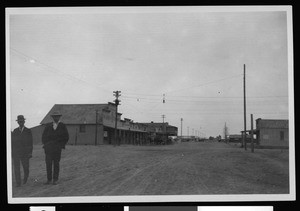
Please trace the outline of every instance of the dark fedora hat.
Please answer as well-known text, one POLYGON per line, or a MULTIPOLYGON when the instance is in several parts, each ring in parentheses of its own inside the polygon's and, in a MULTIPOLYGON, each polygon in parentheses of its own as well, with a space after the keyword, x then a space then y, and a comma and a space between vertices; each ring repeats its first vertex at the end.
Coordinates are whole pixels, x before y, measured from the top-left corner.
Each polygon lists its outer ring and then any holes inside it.
POLYGON ((17 121, 25 121, 25 119, 23 115, 18 115, 17 118, 16 122, 17 121))
POLYGON ((50 115, 53 116, 62 116, 62 114, 60 112, 56 111, 55 111, 50 115))

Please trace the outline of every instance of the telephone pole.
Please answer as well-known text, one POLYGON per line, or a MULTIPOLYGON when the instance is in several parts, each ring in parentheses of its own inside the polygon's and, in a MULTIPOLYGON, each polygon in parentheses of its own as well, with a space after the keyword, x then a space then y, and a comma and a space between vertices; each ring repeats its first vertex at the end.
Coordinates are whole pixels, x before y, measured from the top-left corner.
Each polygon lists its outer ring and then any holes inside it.
MULTIPOLYGON (((98 121, 98 110, 96 110, 96 122, 95 126, 96 124, 95 133, 95 145, 97 145, 97 135, 98 121)), ((77 135, 76 133, 76 137, 77 139, 77 135)))
POLYGON ((251 151, 253 154, 254 150, 254 139, 253 134, 254 136, 253 131, 253 114, 251 114, 251 151))
POLYGON ((225 121, 224 132, 224 138, 226 143, 227 143, 228 129, 227 124, 226 126, 226 122, 225 121))
POLYGON ((121 91, 113 91, 114 94, 113 95, 117 98, 114 100, 116 107, 115 122, 114 137, 114 145, 115 147, 118 141, 117 130, 117 124, 118 108, 118 104, 119 106, 121 101, 118 99, 121 95, 121 93, 120 95, 121 91))
POLYGON ((166 137, 166 125, 164 123, 165 116, 164 113, 162 116, 163 120, 163 141, 165 141, 166 137))
POLYGON ((244 83, 244 132, 243 139, 245 150, 247 150, 247 144, 246 129, 246 74, 245 70, 246 72, 246 67, 244 63, 244 79, 243 77, 244 83))
POLYGON ((181 118, 181 138, 182 136, 182 126, 183 118, 181 118))
POLYGON ((162 118, 163 118, 163 122, 164 124, 165 115, 163 113, 162 118))

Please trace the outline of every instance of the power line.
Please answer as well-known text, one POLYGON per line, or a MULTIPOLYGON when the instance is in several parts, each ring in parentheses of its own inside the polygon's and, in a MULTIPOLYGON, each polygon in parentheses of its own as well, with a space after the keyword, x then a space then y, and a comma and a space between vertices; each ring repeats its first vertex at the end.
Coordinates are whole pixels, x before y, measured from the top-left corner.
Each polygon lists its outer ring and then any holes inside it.
MULTIPOLYGON (((222 99, 206 100, 187 100, 175 99, 177 100, 172 99, 168 99, 168 102, 185 103, 202 103, 202 105, 205 104, 213 104, 218 105, 218 103, 223 103, 234 104, 238 103, 243 99, 241 98, 232 98, 237 100, 224 101, 224 99, 220 98, 222 99)), ((249 103, 262 104, 278 104, 278 101, 276 100, 265 99, 262 101, 260 101, 259 97, 257 100, 253 101, 254 97, 249 103)), ((139 98, 139 103, 153 103, 157 102, 159 104, 161 103, 161 99, 140 98, 139 98)), ((124 96, 123 98, 127 100, 125 101, 136 101, 136 98, 129 98, 124 96)), ((283 103, 287 103, 289 102, 281 101, 279 102, 283 103)), ((209 99, 208 97, 207 99, 209 99)))
POLYGON ((203 86, 211 84, 222 81, 238 77, 242 76, 242 74, 239 74, 235 75, 228 77, 216 80, 201 84, 194 86, 192 86, 180 89, 174 90, 167 92, 164 93, 169 93, 176 92, 188 89, 190 89, 203 86))
MULTIPOLYGON (((168 100, 174 98, 192 98, 209 99, 241 99, 244 97, 240 96, 168 96, 168 100)), ((125 94, 123 97, 125 98, 134 99, 148 99, 161 100, 161 97, 159 98, 139 97, 141 96, 162 96, 160 95, 147 95, 145 94, 141 95, 137 94, 133 96, 129 96, 125 94)), ((286 98, 289 96, 251 96, 246 98, 256 99, 275 98, 286 98)), ((131 95, 133 95, 132 93, 131 95)))
POLYGON ((37 63, 47 68, 47 71, 53 73, 68 77, 70 79, 71 79, 82 82, 83 83, 90 86, 95 86, 102 89, 104 91, 111 93, 111 91, 107 90, 102 87, 103 86, 95 83, 93 85, 92 83, 79 78, 69 74, 63 72, 56 68, 42 62, 35 58, 31 56, 29 56, 13 48, 9 48, 18 54, 23 56, 24 57, 29 61, 33 63, 37 63))
MULTIPOLYGON (((219 115, 217 116, 226 115, 240 115, 243 113, 241 112, 194 112, 190 111, 192 112, 167 112, 168 115, 176 115, 174 116, 183 115, 219 115)), ((275 114, 280 115, 288 115, 288 112, 253 112, 253 113, 261 115, 275 114)), ((146 112, 144 113, 151 114, 160 114, 161 112, 157 111, 159 112, 146 112)))
MULTIPOLYGON (((238 74, 236 75, 231 75, 233 76, 223 78, 216 80, 211 81, 206 83, 195 85, 196 86, 191 86, 179 89, 173 90, 166 92, 164 92, 164 94, 169 93, 176 92, 188 89, 190 89, 198 87, 207 85, 222 81, 238 77, 242 76, 242 74, 238 74)), ((143 93, 124 92, 124 93, 129 95, 132 94, 142 96, 160 96, 162 95, 151 94, 151 95, 143 93)))

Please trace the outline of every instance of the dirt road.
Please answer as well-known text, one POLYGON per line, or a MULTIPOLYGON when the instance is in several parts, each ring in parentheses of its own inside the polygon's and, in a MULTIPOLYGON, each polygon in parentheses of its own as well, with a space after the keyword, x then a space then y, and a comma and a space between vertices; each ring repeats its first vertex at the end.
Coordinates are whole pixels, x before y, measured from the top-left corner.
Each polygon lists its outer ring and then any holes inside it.
POLYGON ((43 185, 46 179, 44 155, 41 145, 34 146, 34 156, 31 160, 30 173, 30 178, 27 184, 19 188, 13 187, 13 197, 41 197, 64 196, 101 196, 124 195, 163 195, 216 194, 284 194, 289 193, 288 150, 272 150, 260 149, 252 153, 237 147, 217 142, 185 142, 177 144, 164 146, 138 146, 126 145, 114 147, 106 145, 96 146, 68 146, 62 154, 60 180, 58 185, 43 185))

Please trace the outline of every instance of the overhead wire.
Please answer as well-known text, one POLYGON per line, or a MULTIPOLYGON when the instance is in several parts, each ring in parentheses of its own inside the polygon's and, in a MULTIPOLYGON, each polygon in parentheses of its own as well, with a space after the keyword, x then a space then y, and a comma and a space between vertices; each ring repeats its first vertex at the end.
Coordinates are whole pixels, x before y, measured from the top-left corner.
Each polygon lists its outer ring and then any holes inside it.
POLYGON ((130 92, 126 92, 124 93, 130 95, 147 96, 161 96, 168 93, 176 92, 188 89, 192 89, 192 88, 204 86, 210 84, 211 84, 222 81, 242 76, 242 74, 237 74, 233 75, 229 77, 221 78, 222 79, 215 80, 205 83, 196 85, 183 88, 179 89, 177 89, 165 92, 162 94, 153 94, 137 93, 130 92))
MULTIPOLYGON (((66 76, 70 78, 81 82, 86 84, 90 86, 94 86, 91 83, 82 79, 66 73, 64 73, 58 69, 42 62, 35 58, 31 56, 29 56, 11 47, 10 48, 10 49, 26 58, 30 61, 31 60, 48 68, 52 70, 51 72, 66 76)), ((212 96, 168 96, 168 98, 171 97, 177 97, 194 98, 198 98, 217 99, 223 99, 244 98, 241 96, 212 96)), ((164 93, 168 93, 175 92, 196 87, 204 86, 210 84, 241 76, 241 74, 237 74, 239 75, 233 75, 233 76, 220 79, 208 82, 208 83, 201 84, 194 86, 188 87, 181 89, 174 90, 164 93)), ((148 98, 139 97, 140 96, 161 96, 163 95, 148 94, 138 93, 130 94, 133 92, 126 92, 121 96, 124 98, 145 99, 150 99, 148 98), (134 97, 128 96, 126 95, 133 95, 138 96, 138 97, 134 97)), ((284 98, 289 96, 247 96, 247 98, 284 98)), ((107 92, 111 93, 111 91, 104 89, 101 85, 94 83, 94 85, 98 87, 107 92)), ((171 99, 167 99, 171 101, 173 100, 171 99)), ((162 98, 157 98, 158 100, 162 98)))
MULTIPOLYGON (((126 92, 121 96, 129 101, 134 99, 137 102, 141 103, 145 102, 150 103, 154 103, 156 104, 149 109, 151 110, 142 109, 142 110, 138 108, 131 103, 129 104, 137 110, 131 109, 134 111, 139 110, 139 113, 150 113, 159 106, 162 102, 162 94, 159 95, 155 94, 126 92)), ((111 93, 111 91, 104 89, 101 85, 89 82, 82 79, 69 74, 63 72, 56 68, 42 62, 37 59, 27 55, 13 48, 11 48, 12 51, 20 55, 25 58, 25 59, 46 67, 46 71, 62 75, 70 79, 74 80, 79 81, 87 85, 100 88, 104 91, 111 93)), ((242 99, 242 96, 182 96, 172 96, 167 95, 166 102, 171 101, 169 102, 184 103, 203 103, 205 101, 189 100, 185 100, 188 98, 200 99, 204 100, 213 100, 236 99, 242 99), (181 98, 184 97, 184 100, 175 98, 181 98)), ((163 94, 172 93, 207 85, 230 79, 235 78, 242 76, 242 74, 239 74, 228 77, 212 81, 194 86, 187 87, 180 89, 172 90, 163 94)), ((254 99, 264 99, 264 100, 272 98, 275 99, 289 97, 287 96, 247 96, 247 98, 254 99)), ((212 113, 208 112, 203 113, 198 113, 196 114, 206 115, 219 114, 215 112, 212 113)), ((214 105, 217 102, 213 101, 206 102, 206 104, 214 105)), ((169 109, 167 114, 172 114, 173 109, 169 109)), ((235 113, 226 112, 221 114, 235 114, 235 113)), ((189 109, 184 111, 186 113, 193 111, 189 109)), ((269 104, 265 102, 263 104, 269 104)), ((267 114, 266 112, 263 114, 267 114)), ((178 114, 178 112, 175 113, 178 114)), ((241 113, 236 113, 237 114, 241 113)))
POLYGON ((74 76, 70 74, 65 73, 58 69, 42 62, 39 60, 31 56, 29 56, 22 52, 11 47, 10 48, 11 50, 16 53, 23 56, 25 58, 29 60, 27 61, 32 61, 32 63, 38 63, 38 64, 43 66, 46 67, 48 72, 53 72, 51 73, 59 74, 63 76, 67 77, 70 79, 78 81, 83 83, 89 86, 91 86, 95 87, 100 88, 104 91, 111 93, 112 91, 105 89, 101 85, 94 83, 89 82, 82 79, 74 76))
POLYGON ((188 89, 190 89, 203 86, 211 84, 222 81, 238 77, 241 77, 242 75, 243 74, 238 74, 236 75, 235 75, 228 77, 216 80, 215 80, 205 83, 197 85, 184 88, 175 90, 172 90, 164 93, 169 93, 176 92, 188 89))
MULTIPOLYGON (((178 103, 197 103, 206 104, 210 103, 212 104, 225 103, 234 104, 239 102, 244 98, 224 98, 214 98, 213 99, 207 98, 203 98, 202 100, 198 100, 180 99, 166 99, 166 104, 167 102, 178 103)), ((260 103, 267 104, 277 104, 279 103, 277 98, 274 99, 270 98, 266 99, 262 98, 253 98, 252 100, 247 102, 247 104, 257 103, 258 104, 262 104, 260 103)), ((135 102, 138 103, 145 102, 149 103, 153 103, 157 102, 158 103, 162 103, 162 99, 152 98, 139 98, 137 99, 141 99, 137 102, 136 98, 132 97, 133 98, 129 97, 123 96, 126 100, 135 102)), ((281 103, 288 103, 288 101, 282 101, 281 99, 281 103)))

